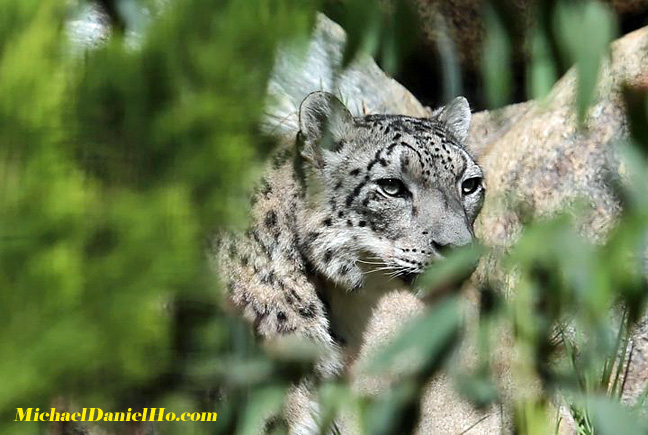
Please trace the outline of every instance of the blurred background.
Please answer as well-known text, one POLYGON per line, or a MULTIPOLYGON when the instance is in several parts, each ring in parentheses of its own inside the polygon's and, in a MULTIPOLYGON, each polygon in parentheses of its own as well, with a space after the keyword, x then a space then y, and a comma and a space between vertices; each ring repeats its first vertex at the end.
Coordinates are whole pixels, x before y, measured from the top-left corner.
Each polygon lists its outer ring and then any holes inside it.
MULTIPOLYGON (((478 363, 449 372, 459 395, 481 410, 505 402, 512 415, 509 428, 517 433, 557 433, 556 395, 572 429, 583 434, 647 433, 648 332, 646 326, 648 222, 648 115, 648 1, 327 0, 148 0, 0 0, 0 423, 3 433, 71 433, 79 428, 64 424, 13 423, 16 408, 100 408, 111 410, 164 407, 175 412, 217 411, 218 423, 159 423, 153 433, 258 433, 267 415, 278 411, 288 387, 311 369, 312 362, 289 355, 269 356, 259 348, 248 325, 222 312, 217 280, 209 268, 206 253, 209 236, 222 229, 244 227, 249 196, 277 139, 261 125, 268 122, 268 91, 291 93, 286 116, 300 103, 296 97, 317 89, 294 89, 275 61, 281 46, 305 52, 321 11, 346 31, 346 42, 330 46, 339 59, 330 63, 332 72, 382 70, 403 85, 384 107, 396 110, 405 99, 421 111, 465 94, 476 113, 470 142, 487 172, 488 199, 476 229, 483 242, 480 266, 470 282, 479 312, 474 321, 478 363), (504 337, 507 361, 510 390, 503 389, 496 376, 504 337)), ((461 298, 453 295, 377 357, 375 370, 385 370, 412 347, 424 349, 420 366, 403 378, 401 393, 375 398, 355 397, 343 380, 318 386, 328 423, 345 407, 360 410, 364 433, 407 433, 424 386, 462 344, 461 298)), ((427 274, 428 291, 468 269, 474 259, 461 252, 427 274)), ((373 96, 346 94, 352 100, 388 100, 377 76, 365 76, 373 96)), ((142 428, 127 424, 105 424, 93 429, 114 433, 138 433, 142 428)), ((320 73, 301 63, 300 71, 315 78, 320 73)), ((287 429, 278 422, 268 429, 281 434, 287 429)))

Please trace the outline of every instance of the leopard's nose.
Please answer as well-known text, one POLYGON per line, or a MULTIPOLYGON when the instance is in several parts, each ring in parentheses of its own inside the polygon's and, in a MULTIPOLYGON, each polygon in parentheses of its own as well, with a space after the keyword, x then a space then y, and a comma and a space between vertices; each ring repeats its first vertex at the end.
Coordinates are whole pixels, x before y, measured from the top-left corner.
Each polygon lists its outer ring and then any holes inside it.
POLYGON ((443 216, 438 217, 431 226, 426 230, 427 234, 428 242, 438 253, 442 255, 452 249, 472 244, 474 240, 474 232, 471 224, 463 213, 446 210, 443 216))

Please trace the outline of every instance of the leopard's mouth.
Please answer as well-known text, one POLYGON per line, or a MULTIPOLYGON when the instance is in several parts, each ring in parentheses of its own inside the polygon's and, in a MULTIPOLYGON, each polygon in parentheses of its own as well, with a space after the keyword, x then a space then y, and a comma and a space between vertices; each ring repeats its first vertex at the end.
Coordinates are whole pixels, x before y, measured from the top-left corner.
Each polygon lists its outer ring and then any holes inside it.
POLYGON ((421 274, 422 273, 416 272, 407 272, 401 275, 400 274, 400 279, 406 284, 411 287, 413 286, 415 282, 421 274))

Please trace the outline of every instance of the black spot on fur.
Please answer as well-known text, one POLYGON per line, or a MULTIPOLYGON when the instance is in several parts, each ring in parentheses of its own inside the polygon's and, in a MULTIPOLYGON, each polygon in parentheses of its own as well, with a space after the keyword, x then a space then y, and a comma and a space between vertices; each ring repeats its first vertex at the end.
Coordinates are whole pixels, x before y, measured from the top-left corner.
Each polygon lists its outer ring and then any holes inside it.
POLYGON ((359 194, 362 188, 363 188, 366 183, 366 181, 362 181, 364 182, 359 183, 354 189, 351 194, 348 195, 346 199, 346 206, 350 206, 353 201, 359 194))
POLYGON ((424 166, 424 160, 420 152, 412 146, 408 144, 405 142, 401 142, 401 146, 410 149, 416 153, 422 166, 424 166))
POLYGON ((236 248, 234 243, 230 243, 228 247, 228 256, 230 260, 233 260, 237 253, 236 248))
POLYGON ((294 289, 290 289, 290 292, 293 297, 299 302, 301 303, 302 302, 302 298, 298 295, 294 289))
POLYGON ((324 257, 323 259, 325 263, 329 263, 331 261, 332 257, 332 252, 330 249, 325 252, 324 257))
POLYGON ((359 175, 360 171, 361 170, 357 168, 352 170, 348 173, 352 176, 356 176, 359 175))
POLYGON ((263 276, 261 280, 262 283, 268 285, 273 285, 275 281, 275 277, 274 272, 270 271, 267 275, 263 276))
POLYGON ((401 171, 406 171, 409 164, 409 159, 406 157, 404 157, 401 161, 401 171))
POLYGON ((255 316, 254 325, 254 329, 258 332, 259 329, 261 324, 265 318, 266 318, 268 313, 265 309, 261 310, 254 306, 252 306, 252 310, 254 311, 255 316))
POLYGON ((307 306, 299 309, 298 308, 298 313, 304 318, 312 318, 315 316, 316 310, 316 306, 312 303, 307 306))
POLYGON ((353 224, 351 220, 349 218, 346 222, 347 226, 352 227, 353 227, 353 224))
POLYGON ((251 238, 261 247, 263 251, 269 259, 272 255, 273 247, 266 244, 261 238, 257 230, 255 230, 257 229, 246 232, 246 235, 251 238))
POLYGON ((319 232, 311 232, 307 234, 305 241, 306 244, 309 245, 313 243, 319 238, 320 234, 319 232))
POLYGON ((346 264, 343 264, 338 270, 338 274, 343 276, 348 274, 350 271, 350 266, 346 264))
POLYGON ((265 225, 269 228, 271 228, 275 226, 277 222, 277 216, 274 210, 271 210, 266 213, 265 221, 265 225))
POLYGON ((366 221, 363 221, 361 220, 358 225, 361 227, 365 227, 366 225, 366 221))
POLYGON ((288 424, 285 419, 275 415, 270 417, 265 421, 263 429, 261 433, 267 434, 271 433, 282 432, 280 433, 286 432, 285 428, 286 428, 288 424))
POLYGON ((260 193, 265 196, 266 196, 272 193, 272 188, 266 178, 263 178, 261 181, 261 186, 260 193))
POLYGON ((278 311, 276 315, 278 323, 284 323, 287 319, 287 317, 285 313, 281 311, 278 311))
POLYGON ((332 224, 332 220, 330 218, 326 218, 323 222, 324 225, 327 226, 331 226, 332 224))
POLYGON ((277 169, 286 163, 289 159, 291 155, 291 151, 286 149, 280 152, 273 158, 272 167, 275 169, 277 169))

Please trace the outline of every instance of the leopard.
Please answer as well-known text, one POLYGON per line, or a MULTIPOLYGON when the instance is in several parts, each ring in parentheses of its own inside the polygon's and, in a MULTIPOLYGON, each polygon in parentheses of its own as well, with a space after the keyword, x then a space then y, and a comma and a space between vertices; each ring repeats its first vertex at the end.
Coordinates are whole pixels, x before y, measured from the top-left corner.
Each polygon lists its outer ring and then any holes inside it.
MULTIPOLYGON (((362 348, 362 338, 372 313, 381 297, 392 291, 403 289, 415 291, 418 278, 431 265, 445 258, 451 250, 475 243, 473 226, 484 200, 485 188, 483 171, 466 145, 472 112, 465 97, 457 97, 425 118, 386 114, 352 115, 340 98, 328 92, 317 91, 307 95, 299 106, 297 136, 280 144, 253 196, 248 230, 240 234, 218 235, 212 253, 214 269, 222 284, 226 305, 247 320, 260 340, 267 341, 289 336, 300 337, 317 344, 323 351, 314 368, 314 377, 330 379, 343 374, 362 348)), ((318 432, 311 422, 296 423, 303 428, 293 433, 318 432)), ((294 396, 307 396, 307 387, 299 386, 294 396)), ((303 401, 293 408, 314 406, 303 401)))

